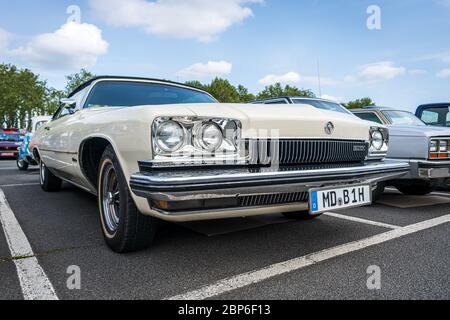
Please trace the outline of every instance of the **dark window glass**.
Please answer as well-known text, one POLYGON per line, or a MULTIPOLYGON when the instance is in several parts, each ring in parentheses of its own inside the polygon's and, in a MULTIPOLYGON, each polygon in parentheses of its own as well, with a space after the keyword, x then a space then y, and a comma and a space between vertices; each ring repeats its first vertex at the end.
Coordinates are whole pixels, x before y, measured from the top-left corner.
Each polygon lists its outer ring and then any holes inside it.
POLYGON ((428 108, 424 110, 421 116, 421 120, 425 122, 426 124, 436 126, 450 126, 450 106, 448 107, 440 107, 428 108))
POLYGON ((381 124, 383 124, 381 120, 375 113, 371 112, 366 112, 368 113, 355 113, 356 116, 364 120, 375 122, 381 124))
POLYGON ((273 101, 268 101, 263 103, 266 104, 271 104, 269 105, 276 104, 287 104, 289 103, 285 100, 277 100, 273 101))
POLYGON ((95 85, 90 94, 86 103, 86 107, 102 107, 106 106, 117 107, 128 107, 144 105, 158 105, 173 104, 196 103, 216 103, 217 101, 207 94, 196 90, 180 87, 162 84, 138 82, 114 81, 105 81, 95 85))
POLYGON ((327 101, 318 100, 306 99, 292 99, 295 105, 296 104, 306 104, 314 107, 319 109, 338 112, 342 113, 351 114, 346 108, 337 103, 335 103, 327 101))

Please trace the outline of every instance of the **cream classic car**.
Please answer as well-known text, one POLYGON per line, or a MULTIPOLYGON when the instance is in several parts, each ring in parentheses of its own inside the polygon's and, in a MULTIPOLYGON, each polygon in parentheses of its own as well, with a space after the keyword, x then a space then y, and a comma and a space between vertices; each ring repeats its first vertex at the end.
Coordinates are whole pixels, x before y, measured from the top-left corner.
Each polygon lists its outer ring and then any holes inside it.
POLYGON ((327 211, 371 204, 371 188, 375 183, 401 176, 410 170, 404 162, 384 161, 388 146, 388 130, 383 126, 373 126, 350 115, 321 110, 305 105, 304 107, 237 104, 221 104, 206 92, 177 83, 148 79, 120 77, 98 77, 82 85, 64 100, 51 122, 37 132, 28 148, 40 162, 40 184, 45 191, 58 191, 64 180, 97 195, 101 227, 107 244, 116 252, 129 252, 150 246, 155 233, 158 219, 177 222, 226 218, 279 213, 298 219, 314 218, 327 211))

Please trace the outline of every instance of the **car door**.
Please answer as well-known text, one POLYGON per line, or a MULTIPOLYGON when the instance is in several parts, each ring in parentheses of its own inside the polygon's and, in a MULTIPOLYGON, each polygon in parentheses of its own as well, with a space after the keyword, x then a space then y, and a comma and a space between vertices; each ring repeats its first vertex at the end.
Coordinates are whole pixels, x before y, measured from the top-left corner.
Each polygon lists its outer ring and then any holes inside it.
POLYGON ((75 109, 71 110, 67 108, 61 107, 55 115, 52 121, 48 122, 44 128, 44 136, 42 140, 42 144, 40 150, 42 158, 47 167, 60 177, 72 181, 74 176, 75 170, 74 166, 77 166, 78 154, 78 150, 75 146, 77 145, 72 140, 72 138, 78 122, 81 116, 82 102, 85 92, 82 91, 71 97, 76 103, 75 109))

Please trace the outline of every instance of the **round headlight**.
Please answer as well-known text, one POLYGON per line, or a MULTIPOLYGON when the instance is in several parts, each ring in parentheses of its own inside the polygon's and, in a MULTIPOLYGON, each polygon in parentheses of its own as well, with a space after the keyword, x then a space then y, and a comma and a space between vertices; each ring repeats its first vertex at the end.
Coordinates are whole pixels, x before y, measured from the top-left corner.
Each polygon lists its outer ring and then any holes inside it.
POLYGON ((180 149, 184 143, 185 139, 185 134, 183 129, 180 124, 171 120, 161 123, 157 129, 155 136, 157 146, 162 150, 166 152, 174 152, 180 149))
POLYGON ((377 150, 381 150, 383 146, 384 142, 384 138, 382 133, 378 130, 372 132, 372 137, 371 135, 372 141, 372 146, 377 150))
POLYGON ((204 124, 201 130, 201 137, 200 142, 202 146, 206 151, 213 152, 215 151, 222 145, 223 141, 223 133, 221 129, 217 124, 211 122, 209 123, 204 124))

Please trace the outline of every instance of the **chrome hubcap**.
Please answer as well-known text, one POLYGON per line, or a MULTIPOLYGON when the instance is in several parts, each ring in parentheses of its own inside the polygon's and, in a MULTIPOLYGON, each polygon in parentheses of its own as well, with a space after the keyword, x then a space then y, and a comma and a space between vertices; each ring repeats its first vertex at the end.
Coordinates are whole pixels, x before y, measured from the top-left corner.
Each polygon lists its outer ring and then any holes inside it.
POLYGON ((43 162, 41 162, 40 167, 40 180, 41 184, 44 184, 45 178, 45 166, 43 162))
POLYGON ((120 219, 120 194, 118 186, 118 183, 115 171, 112 165, 109 165, 105 170, 102 180, 102 198, 103 212, 105 224, 109 232, 113 233, 116 232, 119 225, 120 219))

